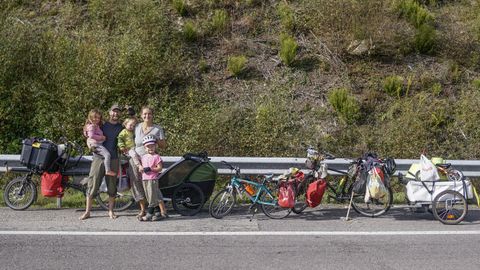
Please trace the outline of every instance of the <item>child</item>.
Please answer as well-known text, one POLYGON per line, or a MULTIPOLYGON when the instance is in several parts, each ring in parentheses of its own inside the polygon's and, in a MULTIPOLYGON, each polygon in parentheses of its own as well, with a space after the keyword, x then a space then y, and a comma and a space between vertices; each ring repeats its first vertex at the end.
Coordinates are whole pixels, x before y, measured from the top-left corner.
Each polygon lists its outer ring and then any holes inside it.
POLYGON ((129 117, 124 120, 123 124, 124 128, 119 134, 117 138, 119 143, 117 145, 121 152, 126 156, 132 158, 134 163, 138 168, 140 165, 140 161, 138 156, 135 150, 134 131, 136 124, 137 120, 133 117, 129 117))
POLYGON ((156 221, 168 217, 161 192, 158 186, 158 181, 157 179, 163 167, 161 157, 155 152, 157 143, 156 137, 152 135, 148 135, 143 138, 142 142, 147 153, 141 157, 141 164, 139 168, 142 172, 142 182, 148 203, 147 213, 144 217, 139 217, 139 221, 156 221), (156 206, 160 208, 161 213, 154 213, 156 206))
POLYGON ((102 116, 99 110, 93 108, 89 113, 84 126, 83 130, 84 134, 87 138, 87 145, 89 149, 100 156, 104 157, 105 174, 109 176, 114 176, 117 174, 111 170, 110 164, 111 158, 109 151, 102 145, 106 138, 103 134, 103 132, 100 128, 102 121, 102 116))

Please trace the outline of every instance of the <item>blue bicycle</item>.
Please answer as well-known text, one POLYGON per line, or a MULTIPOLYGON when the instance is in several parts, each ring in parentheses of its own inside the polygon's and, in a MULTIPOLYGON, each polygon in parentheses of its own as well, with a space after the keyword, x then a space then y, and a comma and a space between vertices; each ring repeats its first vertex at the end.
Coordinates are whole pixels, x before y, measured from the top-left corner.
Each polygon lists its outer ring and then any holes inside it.
POLYGON ((257 210, 256 206, 260 205, 263 212, 269 217, 273 219, 280 219, 286 217, 290 214, 291 209, 287 208, 283 208, 278 205, 278 190, 276 181, 273 179, 273 175, 264 175, 261 180, 261 183, 240 177, 240 169, 224 161, 221 162, 236 173, 234 175, 230 180, 229 184, 222 190, 215 195, 211 201, 209 207, 209 212, 212 217, 219 219, 227 215, 231 212, 237 201, 237 196, 241 196, 245 195, 251 202, 250 211, 255 208, 257 210))

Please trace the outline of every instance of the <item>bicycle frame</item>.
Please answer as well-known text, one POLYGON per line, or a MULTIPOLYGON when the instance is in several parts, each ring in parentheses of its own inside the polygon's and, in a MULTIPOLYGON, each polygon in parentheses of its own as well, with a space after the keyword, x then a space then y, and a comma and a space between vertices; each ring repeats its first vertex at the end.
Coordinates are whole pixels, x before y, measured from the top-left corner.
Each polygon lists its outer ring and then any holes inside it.
POLYGON ((234 188, 238 194, 242 196, 246 195, 253 204, 262 204, 274 206, 276 205, 276 200, 271 201, 269 202, 261 200, 262 195, 265 193, 271 198, 275 198, 272 193, 264 184, 267 179, 266 178, 260 183, 249 180, 243 179, 235 175, 231 178, 230 182, 229 187, 234 188), (248 194, 245 190, 244 184, 251 185, 255 187, 256 193, 253 195, 248 194))

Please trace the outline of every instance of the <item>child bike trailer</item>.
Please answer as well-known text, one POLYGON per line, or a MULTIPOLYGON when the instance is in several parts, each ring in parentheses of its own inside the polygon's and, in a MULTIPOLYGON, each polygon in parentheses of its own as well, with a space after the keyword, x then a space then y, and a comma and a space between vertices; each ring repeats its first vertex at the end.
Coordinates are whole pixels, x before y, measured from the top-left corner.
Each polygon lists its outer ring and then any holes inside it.
POLYGON ((178 161, 165 170, 158 178, 159 187, 162 193, 165 198, 171 198, 173 208, 182 215, 187 216, 191 216, 197 214, 202 208, 204 204, 212 194, 215 184, 217 176, 217 170, 210 161, 206 152, 197 154, 187 153, 178 161))

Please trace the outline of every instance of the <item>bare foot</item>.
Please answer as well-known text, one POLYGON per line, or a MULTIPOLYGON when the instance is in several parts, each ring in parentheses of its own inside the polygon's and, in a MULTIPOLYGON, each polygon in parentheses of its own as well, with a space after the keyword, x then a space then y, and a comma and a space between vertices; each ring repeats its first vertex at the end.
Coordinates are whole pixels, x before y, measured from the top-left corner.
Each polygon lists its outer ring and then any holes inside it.
POLYGON ((117 217, 114 213, 113 211, 109 211, 109 217, 112 219, 116 219, 117 217))
POLYGON ((89 212, 85 212, 80 218, 79 216, 79 220, 84 220, 90 218, 90 213, 89 212))
POLYGON ((147 214, 143 211, 140 211, 138 215, 137 214, 137 219, 140 219, 146 215, 147 214))
POLYGON ((116 176, 117 174, 113 171, 107 171, 105 174, 109 176, 116 176))

